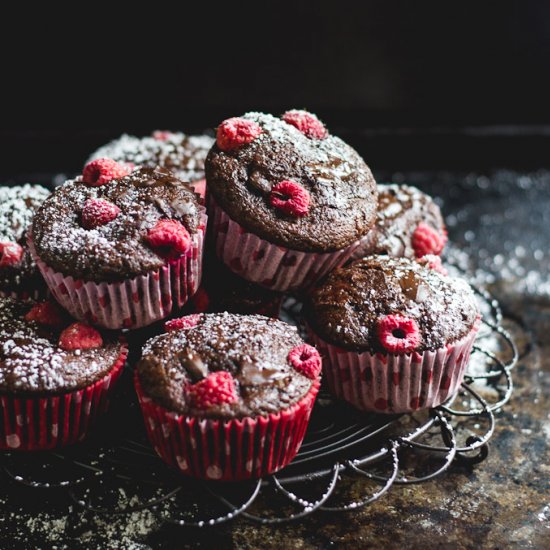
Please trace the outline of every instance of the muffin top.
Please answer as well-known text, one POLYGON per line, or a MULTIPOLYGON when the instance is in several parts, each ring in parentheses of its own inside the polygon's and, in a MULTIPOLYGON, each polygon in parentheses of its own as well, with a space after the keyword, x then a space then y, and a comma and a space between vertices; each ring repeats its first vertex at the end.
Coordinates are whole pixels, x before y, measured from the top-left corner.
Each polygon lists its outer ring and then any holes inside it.
POLYGON ((179 413, 202 417, 234 418, 271 414, 287 408, 298 401, 307 393, 318 376, 321 368, 320 358, 314 347, 305 345, 296 328, 281 321, 257 315, 248 316, 226 313, 212 314, 196 314, 166 323, 169 332, 147 341, 137 367, 143 391, 154 400, 168 409, 179 413))
POLYGON ((80 389, 102 378, 114 365, 121 354, 122 345, 113 334, 105 332, 100 333, 91 327, 72 322, 54 302, 17 301, 10 298, 0 298, 0 392, 14 394, 52 394, 80 389))
POLYGON ((0 290, 10 291, 35 287, 42 280, 26 246, 26 234, 35 211, 42 203, 50 193, 46 188, 38 185, 25 184, 21 186, 9 187, 0 187, 0 290))
POLYGON ((466 281, 449 277, 409 259, 383 256, 370 256, 354 262, 348 266, 336 270, 310 294, 306 306, 306 317, 311 328, 327 342, 355 351, 386 352, 435 350, 462 338, 472 329, 480 313, 473 293, 466 281), (395 348, 387 344, 387 337, 395 337, 395 348))
POLYGON ((138 137, 125 134, 96 150, 91 156, 89 160, 107 157, 119 162, 131 163, 137 166, 153 167, 161 166, 170 170, 179 178, 187 182, 192 182, 204 178, 204 162, 208 152, 214 141, 212 137, 205 135, 190 136, 180 132, 156 131, 150 136, 138 137))
POLYGON ((445 235, 445 225, 439 208, 435 202, 426 194, 414 187, 406 185, 388 184, 378 184, 378 198, 379 204, 376 222, 373 230, 374 238, 373 245, 368 251, 372 254, 386 254, 392 256, 414 258, 419 255, 415 249, 413 236, 419 224, 424 223, 441 235, 445 235))
POLYGON ((248 113, 242 117, 225 120, 218 129, 217 140, 206 159, 206 174, 208 188, 216 202, 230 217, 249 231, 271 242, 291 249, 310 252, 328 252, 346 247, 367 233, 375 221, 377 205, 376 184, 369 168, 355 150, 338 138, 330 135, 316 117, 304 111, 289 111, 280 118, 260 113, 248 113))
POLYGON ((36 213, 32 226, 32 237, 38 256, 55 270, 77 278, 99 282, 125 279, 156 270, 165 265, 168 259, 180 255, 189 247, 194 235, 201 229, 201 209, 194 193, 168 170, 161 168, 140 168, 125 176, 119 177, 98 185, 84 182, 85 176, 67 182, 55 190, 36 213))

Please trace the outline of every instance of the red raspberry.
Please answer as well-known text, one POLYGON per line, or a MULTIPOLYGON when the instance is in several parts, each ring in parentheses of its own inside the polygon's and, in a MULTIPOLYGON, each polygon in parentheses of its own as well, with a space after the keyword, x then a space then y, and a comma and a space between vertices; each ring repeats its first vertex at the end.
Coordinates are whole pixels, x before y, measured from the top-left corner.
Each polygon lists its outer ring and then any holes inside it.
POLYGON ((232 403, 238 400, 235 382, 231 373, 224 371, 219 371, 210 374, 204 379, 188 387, 188 394, 193 407, 204 410, 208 408, 226 403, 232 403))
POLYGON ((315 379, 319 376, 321 369, 321 358, 316 348, 313 347, 307 344, 303 344, 296 347, 291 350, 288 355, 288 359, 292 366, 299 372, 311 379, 315 379))
POLYGON ((389 352, 399 354, 412 352, 417 348, 421 341, 421 337, 418 326, 415 320, 399 315, 388 315, 378 320, 376 330, 378 338, 383 347, 389 352))
POLYGON ((412 244, 416 257, 420 258, 428 254, 433 254, 437 255, 441 253, 447 240, 447 237, 445 233, 440 234, 434 229, 426 224, 421 222, 414 231, 412 238, 412 244))
POLYGON ((84 168, 82 176, 82 181, 92 186, 99 186, 107 183, 114 179, 121 178, 128 175, 130 171, 129 167, 118 163, 111 159, 107 158, 101 158, 89 162, 84 168))
POLYGON ((180 318, 176 318, 165 322, 164 327, 166 332, 188 329, 193 327, 197 325, 200 320, 202 316, 201 314, 190 314, 192 315, 187 315, 180 318))
POLYGON ((17 243, 9 242, 0 242, 0 267, 5 267, 12 266, 17 264, 21 261, 24 251, 21 245, 17 243))
POLYGON ((243 119, 238 117, 234 117, 226 120, 221 123, 217 130, 217 144, 220 150, 227 152, 233 150, 251 142, 258 138, 262 132, 261 127, 254 121, 243 119))
POLYGON ((314 139, 323 139, 327 137, 328 133, 324 125, 315 115, 303 110, 292 110, 287 112, 281 117, 285 122, 297 128, 301 132, 309 138, 314 139))
POLYGON ((50 301, 44 301, 33 306, 25 316, 26 321, 34 321, 42 325, 53 327, 55 327, 63 325, 65 317, 63 310, 56 304, 50 301))
POLYGON ((157 130, 152 133, 152 137, 157 140, 160 141, 167 141, 173 134, 172 132, 163 130, 157 130))
POLYGON ((101 334, 94 328, 86 324, 76 322, 67 327, 61 334, 59 338, 59 347, 67 351, 70 351, 79 349, 83 350, 97 348, 103 346, 103 340, 101 334))
POLYGON ((161 256, 167 259, 174 259, 187 252, 191 244, 191 238, 188 231, 179 221, 171 219, 163 219, 158 221, 154 227, 147 232, 146 240, 151 247, 161 256))
POLYGON ((86 229, 93 229, 106 224, 110 222, 116 218, 120 212, 120 208, 114 204, 103 199, 87 199, 81 213, 81 220, 82 226, 86 229))
POLYGON ((443 266, 442 261, 440 256, 431 254, 427 254, 422 257, 417 259, 418 263, 427 267, 444 275, 447 275, 448 273, 445 267, 443 266))
POLYGON ((309 192, 299 184, 290 180, 284 180, 273 186, 269 199, 271 206, 280 210, 289 215, 300 217, 308 215, 309 211, 310 197, 309 192))

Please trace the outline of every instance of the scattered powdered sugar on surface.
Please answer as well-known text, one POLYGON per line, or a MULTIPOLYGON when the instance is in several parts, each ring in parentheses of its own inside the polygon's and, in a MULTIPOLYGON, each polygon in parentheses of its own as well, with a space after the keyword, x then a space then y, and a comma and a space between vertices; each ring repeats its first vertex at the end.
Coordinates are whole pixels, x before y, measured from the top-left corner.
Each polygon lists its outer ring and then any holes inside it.
POLYGON ((209 150, 214 143, 214 139, 206 135, 187 136, 179 132, 169 132, 163 140, 148 136, 140 138, 126 134, 102 147, 93 153, 89 160, 105 157, 121 162, 130 162, 136 165, 153 167, 158 165, 173 169, 176 174, 185 181, 193 181, 204 177, 204 161, 209 150))

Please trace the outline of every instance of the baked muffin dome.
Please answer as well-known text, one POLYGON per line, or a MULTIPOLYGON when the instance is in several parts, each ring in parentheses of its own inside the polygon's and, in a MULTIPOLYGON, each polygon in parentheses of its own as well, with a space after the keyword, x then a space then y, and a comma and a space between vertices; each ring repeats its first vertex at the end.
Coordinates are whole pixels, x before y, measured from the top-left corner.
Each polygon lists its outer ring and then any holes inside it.
POLYGON ((304 344, 296 328, 281 321, 257 315, 249 316, 225 313, 215 314, 197 314, 182 318, 185 322, 181 330, 174 330, 149 340, 145 346, 137 369, 140 383, 146 395, 170 411, 193 416, 227 419, 267 415, 288 408, 307 394, 314 382, 313 378, 296 369, 288 357, 292 350, 304 344), (196 406, 190 393, 193 386, 220 371, 228 372, 234 381, 236 397, 229 402, 222 402, 205 408, 196 406))
POLYGON ((247 230, 272 243, 294 250, 309 252, 328 252, 345 248, 365 235, 374 224, 377 206, 377 190, 371 171, 356 151, 340 139, 325 132, 312 136, 282 118, 260 113, 248 113, 238 119, 230 119, 221 124, 221 128, 235 120, 240 124, 250 124, 254 130, 253 139, 234 147, 220 139, 220 128, 217 142, 210 151, 206 163, 206 175, 209 192, 220 207, 235 221, 247 230), (300 191, 300 199, 308 204, 297 216, 280 207, 285 197, 278 204, 274 199, 287 193, 277 186, 289 182, 300 191))
POLYGON ((205 135, 189 135, 179 132, 169 132, 157 131, 150 136, 138 137, 125 134, 98 149, 90 156, 89 161, 100 158, 110 158, 118 162, 130 163, 136 166, 152 167, 160 166, 168 169, 185 182, 193 182, 204 178, 204 162, 208 152, 214 141, 212 137, 205 135))
POLYGON ((313 290, 307 301, 305 308, 307 321, 316 334, 331 344, 359 352, 368 351, 375 353, 388 351, 380 342, 379 321, 388 316, 403 316, 415 323, 419 339, 413 351, 420 352, 439 349, 464 337, 472 330, 479 316, 479 312, 472 290, 465 281, 448 277, 413 260, 383 256, 370 256, 335 271, 313 290))
POLYGON ((166 169, 158 168, 140 168, 123 177, 117 178, 98 186, 89 185, 80 178, 68 181, 56 189, 37 212, 32 225, 32 239, 37 254, 41 260, 58 272, 89 281, 114 281, 128 279, 160 268, 166 264, 166 258, 151 246, 147 239, 147 234, 159 221, 167 219, 180 221, 192 238, 200 229, 201 209, 193 191, 166 169), (118 211, 114 219, 92 228, 84 226, 82 216, 85 205, 89 200, 104 200, 118 211))

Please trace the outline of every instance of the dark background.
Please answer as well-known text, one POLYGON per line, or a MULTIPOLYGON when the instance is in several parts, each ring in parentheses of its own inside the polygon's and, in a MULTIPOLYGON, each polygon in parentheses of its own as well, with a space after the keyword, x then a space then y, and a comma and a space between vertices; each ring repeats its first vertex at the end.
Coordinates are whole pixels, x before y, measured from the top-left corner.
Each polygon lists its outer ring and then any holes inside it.
POLYGON ((69 24, 52 15, 50 6, 43 15, 33 8, 32 17, 4 15, 3 24, 0 145, 3 152, 0 173, 5 178, 35 173, 78 170, 90 151, 124 131, 143 134, 160 127, 195 132, 216 126, 223 118, 255 109, 278 113, 293 107, 305 107, 317 113, 333 131, 354 144, 375 170, 524 168, 531 169, 549 164, 550 126, 550 2, 538 1, 471 2, 357 1, 201 3, 192 12, 187 2, 175 8, 134 8, 119 19, 111 9, 89 6, 86 13, 76 13, 69 24))

